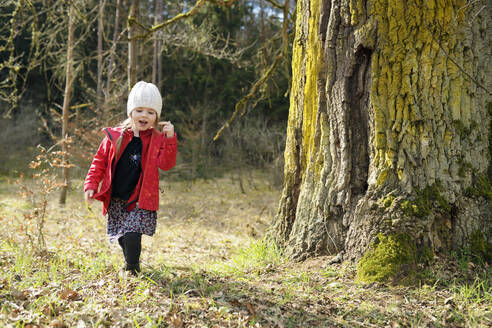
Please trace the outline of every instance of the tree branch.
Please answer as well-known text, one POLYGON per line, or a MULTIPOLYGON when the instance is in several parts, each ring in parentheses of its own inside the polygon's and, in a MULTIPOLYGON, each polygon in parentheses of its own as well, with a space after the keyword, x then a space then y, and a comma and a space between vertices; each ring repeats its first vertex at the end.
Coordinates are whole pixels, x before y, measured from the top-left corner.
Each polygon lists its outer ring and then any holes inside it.
POLYGON ((285 5, 282 5, 277 2, 274 0, 265 0, 274 6, 275 7, 279 9, 284 9, 285 5))
MULTIPOLYGON (((214 142, 220 137, 222 133, 234 120, 240 111, 242 117, 246 111, 246 107, 248 100, 252 98, 255 94, 258 89, 272 74, 275 70, 281 59, 285 57, 286 59, 288 56, 288 33, 289 11, 289 0, 285 0, 284 6, 279 4, 273 0, 266 0, 274 6, 283 10, 282 38, 282 42, 281 53, 277 56, 272 64, 262 77, 252 86, 248 94, 242 98, 236 103, 234 112, 231 117, 218 131, 213 139, 214 142)), ((291 83, 290 78, 288 78, 289 88, 291 83)))
POLYGON ((195 5, 195 6, 185 13, 181 13, 159 24, 155 25, 150 28, 145 27, 144 25, 137 21, 133 17, 129 17, 128 20, 129 24, 136 24, 142 28, 143 30, 147 31, 146 33, 134 36, 128 40, 141 39, 145 39, 149 37, 153 33, 160 29, 177 21, 184 18, 187 18, 195 14, 203 5, 208 0, 199 0, 195 5))
POLYGON ((139 35, 132 36, 129 40, 140 39, 145 39, 149 37, 153 33, 179 20, 192 16, 208 1, 216 5, 225 7, 229 7, 234 4, 236 0, 223 0, 225 1, 217 0, 198 0, 194 7, 193 7, 188 11, 184 13, 181 13, 163 22, 153 26, 149 28, 145 26, 141 23, 132 17, 128 17, 128 24, 136 24, 144 30, 147 32, 139 35))
POLYGON ((238 101, 235 106, 235 109, 231 117, 219 130, 213 139, 215 141, 220 137, 222 133, 234 120, 241 110, 241 116, 245 115, 246 109, 246 105, 249 99, 251 99, 255 94, 257 90, 271 75, 280 61, 284 56, 281 52, 275 59, 273 63, 266 72, 251 88, 249 93, 238 101))

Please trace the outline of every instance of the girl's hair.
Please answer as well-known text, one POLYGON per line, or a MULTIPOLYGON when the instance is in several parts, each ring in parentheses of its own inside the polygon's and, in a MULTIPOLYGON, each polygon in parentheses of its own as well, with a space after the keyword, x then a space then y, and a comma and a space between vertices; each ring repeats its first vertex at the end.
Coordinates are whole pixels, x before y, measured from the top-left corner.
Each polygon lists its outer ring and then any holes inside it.
POLYGON ((128 118, 117 126, 122 128, 121 134, 117 140, 116 143, 116 158, 118 157, 121 146, 122 141, 123 137, 124 134, 127 130, 132 128, 132 122, 130 117, 128 117, 128 118))
MULTIPOLYGON (((114 158, 118 158, 124 133, 128 130, 132 128, 132 121, 131 117, 128 117, 127 119, 120 123, 117 127, 123 128, 122 129, 121 134, 117 140, 116 143, 116 157, 114 158)), ((157 112, 153 111, 156 113, 156 119, 154 122, 154 128, 157 129, 158 127, 159 115, 157 115, 157 112)))

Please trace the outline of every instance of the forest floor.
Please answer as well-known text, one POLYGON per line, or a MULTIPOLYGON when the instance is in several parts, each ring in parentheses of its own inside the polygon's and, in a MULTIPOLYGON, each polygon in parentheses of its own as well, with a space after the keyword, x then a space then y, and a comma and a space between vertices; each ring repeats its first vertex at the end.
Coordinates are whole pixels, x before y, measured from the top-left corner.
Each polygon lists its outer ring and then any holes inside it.
POLYGON ((490 266, 473 264, 464 254, 445 261, 437 258, 431 268, 422 273, 423 281, 417 286, 395 286, 380 284, 362 284, 355 280, 355 266, 350 263, 329 264, 330 257, 314 258, 301 263, 290 262, 283 258, 274 247, 262 240, 277 209, 280 191, 271 187, 259 171, 245 177, 244 194, 237 183, 229 177, 191 182, 163 182, 157 232, 153 237, 143 237, 142 272, 138 277, 122 275, 123 260, 119 246, 108 242, 105 233, 105 221, 98 203, 86 207, 82 197, 82 181, 74 181, 65 208, 56 204, 58 192, 51 194, 46 210, 46 222, 42 230, 47 248, 37 246, 36 220, 41 218, 42 206, 32 204, 17 194, 19 185, 0 177, 0 278, 0 326, 25 327, 319 327, 492 327, 492 279, 490 266))

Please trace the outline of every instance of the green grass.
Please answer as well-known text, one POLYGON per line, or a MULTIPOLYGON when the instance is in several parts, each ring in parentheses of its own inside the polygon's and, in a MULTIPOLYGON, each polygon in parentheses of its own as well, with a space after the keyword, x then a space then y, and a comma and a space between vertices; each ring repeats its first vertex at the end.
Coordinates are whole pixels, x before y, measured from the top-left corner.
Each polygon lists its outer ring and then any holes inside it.
POLYGON ((255 182, 259 188, 242 195, 228 178, 218 181, 199 182, 193 185, 177 182, 165 182, 165 188, 174 192, 162 198, 157 233, 153 238, 143 237, 142 274, 138 277, 120 275, 123 262, 118 246, 106 242, 104 218, 100 214, 100 204, 94 204, 90 209, 82 202, 80 191, 74 190, 70 193, 68 206, 61 208, 54 201, 50 203, 46 234, 48 251, 40 251, 30 246, 25 236, 18 229, 14 216, 27 209, 12 193, 12 186, 0 186, 0 214, 4 229, 0 229, 0 326, 23 327, 29 325, 57 325, 76 326, 81 322, 90 327, 120 326, 131 327, 335 327, 488 327, 492 325, 491 268, 484 265, 474 264, 466 254, 434 263, 422 276, 422 285, 418 287, 393 287, 377 283, 367 285, 355 282, 355 267, 353 263, 327 264, 331 257, 321 257, 300 263, 286 261, 276 247, 263 238, 267 223, 274 215, 279 192, 261 186, 261 180, 255 182))
POLYGON ((282 257, 279 250, 276 245, 263 238, 262 240, 251 241, 248 247, 241 248, 231 256, 230 260, 225 262, 221 261, 212 264, 209 269, 219 273, 241 275, 252 272, 253 273, 260 274, 271 268, 279 265, 285 261, 282 257))

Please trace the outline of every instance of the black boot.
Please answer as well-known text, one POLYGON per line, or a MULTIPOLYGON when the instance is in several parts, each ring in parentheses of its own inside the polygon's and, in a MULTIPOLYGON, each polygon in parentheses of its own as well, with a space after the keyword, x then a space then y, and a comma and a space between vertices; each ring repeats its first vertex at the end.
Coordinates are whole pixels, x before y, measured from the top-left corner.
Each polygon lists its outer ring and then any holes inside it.
POLYGON ((118 238, 118 242, 123 252, 123 253, 125 260, 125 262, 127 257, 124 243, 124 236, 122 236, 118 238))
POLYGON ((136 275, 140 271, 140 267, 139 262, 141 251, 141 233, 133 232, 129 232, 124 235, 122 241, 126 264, 126 271, 130 271, 131 274, 136 275))

